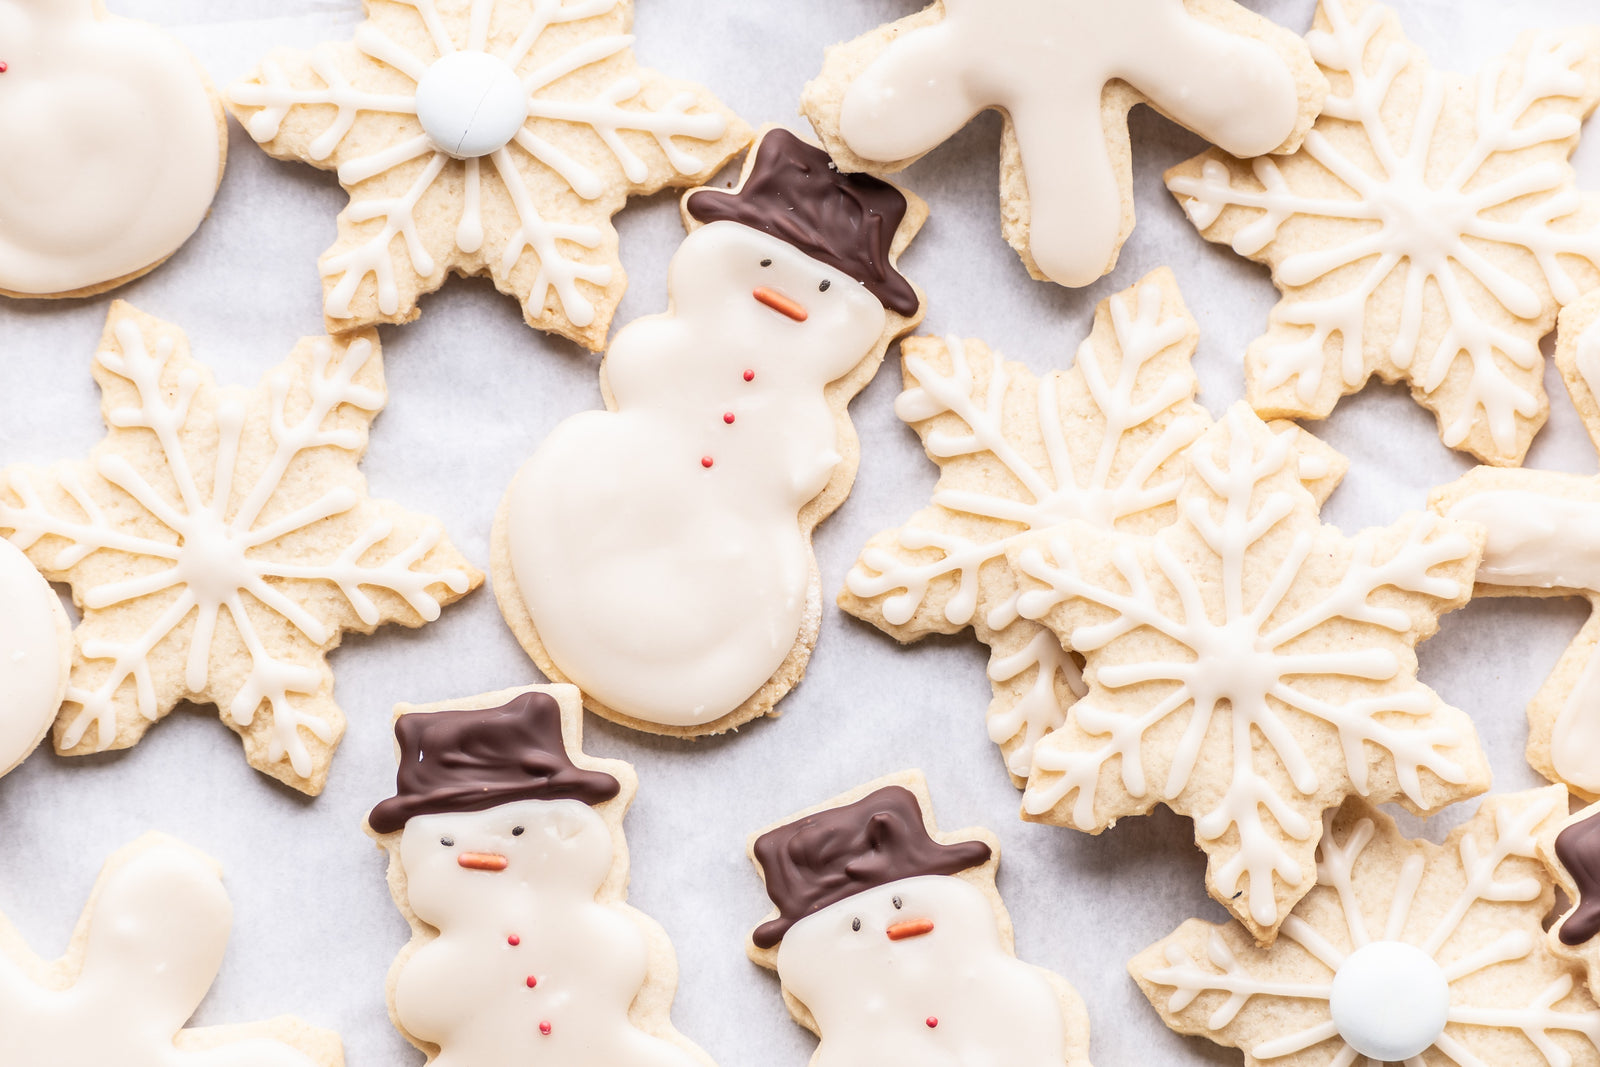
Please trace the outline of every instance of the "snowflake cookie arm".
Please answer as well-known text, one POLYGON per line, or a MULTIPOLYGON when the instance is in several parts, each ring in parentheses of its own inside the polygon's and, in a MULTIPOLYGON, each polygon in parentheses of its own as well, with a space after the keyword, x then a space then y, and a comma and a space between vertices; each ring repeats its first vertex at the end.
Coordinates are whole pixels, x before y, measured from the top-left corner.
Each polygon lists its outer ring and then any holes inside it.
POLYGON ((1074 524, 1017 538, 1007 555, 1023 580, 1020 614, 1043 622, 1086 658, 1089 694, 1070 709, 1066 724, 1039 742, 1024 802, 1025 817, 1096 832, 1162 802, 1195 819, 1197 843, 1209 854, 1211 892, 1264 939, 1310 885, 1318 814, 1353 793, 1429 811, 1487 788, 1489 773, 1469 719, 1416 680, 1415 643, 1434 632, 1437 615, 1465 603, 1482 542, 1482 528, 1419 516, 1348 539, 1317 521, 1315 500, 1299 482, 1292 438, 1274 433, 1240 405, 1186 453, 1191 470, 1179 499, 1180 522, 1147 539, 1133 542, 1074 524))
POLYGON ((335 170, 352 200, 339 217, 339 238, 320 260, 330 332, 381 322, 414 320, 419 296, 443 285, 447 273, 489 274, 500 290, 519 299, 529 323, 599 350, 625 285, 610 219, 632 196, 705 182, 749 140, 750 130, 702 87, 665 78, 633 60, 630 0, 478 0, 448 8, 432 0, 367 0, 368 17, 348 44, 322 45, 308 53, 276 52, 228 92, 230 108, 268 153, 335 170), (451 112, 452 85, 474 93, 500 92, 512 113, 451 112))
POLYGON ((1318 856, 1318 885, 1296 908, 1271 946, 1259 947, 1238 924, 1214 925, 1193 919, 1130 962, 1130 972, 1170 1028, 1244 1050, 1247 1067, 1280 1063, 1346 1065, 1375 1062, 1356 1051, 1377 1036, 1394 1038, 1394 1030, 1369 1011, 1352 1010, 1334 980, 1356 981, 1369 960, 1401 957, 1410 975, 1442 992, 1440 1014, 1418 1031, 1412 1010, 1401 1011, 1410 1065, 1537 1064, 1552 1067, 1600 1063, 1600 1010, 1575 978, 1578 971, 1546 950, 1540 925, 1554 898, 1549 877, 1535 854, 1535 845, 1565 816, 1565 794, 1557 788, 1492 797, 1441 846, 1404 838, 1388 815, 1356 798, 1328 816, 1318 856))
POLYGON ((1475 80, 1440 73, 1406 40, 1392 11, 1364 0, 1324 0, 1308 41, 1334 86, 1325 111, 1300 151, 1286 157, 1239 160, 1213 150, 1169 170, 1166 183, 1206 238, 1271 267, 1282 297, 1246 358, 1249 400, 1263 415, 1320 418, 1371 377, 1408 383, 1417 402, 1435 412, 1444 442, 1497 465, 1517 465, 1547 414, 1539 340, 1553 325, 1557 309, 1600 282, 1600 199, 1578 192, 1569 160, 1582 122, 1600 98, 1600 31, 1530 34, 1475 80))
POLYGON ((214 704, 243 741, 251 765, 306 792, 319 792, 344 725, 324 658, 348 629, 367 633, 387 621, 419 626, 482 581, 445 539, 437 522, 370 498, 357 467, 371 419, 385 401, 380 354, 373 333, 305 340, 256 390, 218 389, 205 368, 191 359, 181 331, 120 303, 114 306, 96 363, 108 433, 86 465, 65 464, 44 475, 19 467, 0 475, 0 529, 53 580, 69 583, 81 613, 67 698, 55 728, 57 751, 74 755, 130 746, 183 700, 214 704))

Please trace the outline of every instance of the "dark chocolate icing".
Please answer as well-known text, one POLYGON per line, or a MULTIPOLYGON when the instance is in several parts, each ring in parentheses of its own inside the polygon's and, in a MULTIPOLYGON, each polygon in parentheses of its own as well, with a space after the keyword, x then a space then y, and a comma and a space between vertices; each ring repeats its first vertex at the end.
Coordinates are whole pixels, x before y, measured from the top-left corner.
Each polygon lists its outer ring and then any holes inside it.
POLYGON ((909 283, 889 261, 895 234, 908 209, 905 198, 895 186, 869 175, 839 173, 825 151, 778 127, 764 135, 755 150, 755 161, 741 188, 735 192, 697 190, 686 199, 689 215, 702 222, 734 221, 777 237, 862 283, 884 306, 906 317, 915 314, 921 302, 909 283))
POLYGON ((621 784, 610 774, 578 768, 571 762, 564 743, 559 703, 545 693, 529 692, 493 709, 470 709, 401 715, 394 725, 401 752, 396 795, 378 804, 369 815, 368 823, 377 834, 400 830, 411 817, 424 814, 479 811, 521 799, 575 799, 594 806, 618 795, 621 784))
POLYGON ((1571 825, 1561 831, 1555 841, 1556 857, 1573 879, 1579 894, 1575 907, 1559 926, 1559 937, 1562 943, 1571 946, 1584 944, 1600 932, 1600 814, 1596 814, 1571 825))
POLYGON ((965 841, 950 845, 939 844, 929 836, 917 798, 902 786, 887 786, 849 805, 817 812, 764 833, 755 843, 754 854, 764 874, 768 894, 779 910, 780 916, 757 927, 752 939, 760 949, 776 946, 795 922, 830 905, 872 888, 912 876, 952 874, 987 862, 992 852, 982 841, 965 841))

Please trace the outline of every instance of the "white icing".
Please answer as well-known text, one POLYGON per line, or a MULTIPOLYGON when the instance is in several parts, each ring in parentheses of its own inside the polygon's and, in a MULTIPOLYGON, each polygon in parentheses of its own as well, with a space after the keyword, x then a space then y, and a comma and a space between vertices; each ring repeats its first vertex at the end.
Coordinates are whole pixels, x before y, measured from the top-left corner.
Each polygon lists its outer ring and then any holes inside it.
POLYGON ((208 82, 191 55, 172 37, 150 25, 125 19, 97 17, 94 0, 0 0, 0 57, 9 67, 0 77, 0 229, 0 289, 23 294, 57 294, 89 287, 143 270, 175 252, 203 222, 219 182, 222 147, 208 82))
POLYGON ((463 594, 470 582, 458 569, 434 573, 418 564, 443 538, 436 525, 374 559, 371 554, 394 531, 394 520, 377 508, 355 529, 322 526, 328 537, 349 537, 345 544, 307 544, 304 534, 363 505, 348 482, 307 497, 296 461, 310 450, 328 447, 359 452, 365 445, 365 420, 384 405, 382 390, 355 382, 378 351, 363 337, 338 348, 328 339, 317 340, 308 371, 277 370, 264 388, 271 404, 256 404, 244 390, 217 390, 186 356, 178 357, 170 327, 149 347, 135 318, 114 319, 115 346, 96 354, 98 366, 137 398, 124 407, 108 401, 105 419, 114 432, 147 431, 158 447, 161 466, 154 472, 138 469, 119 452, 101 451, 90 469, 64 468, 55 476, 78 513, 55 509, 24 468, 7 473, 18 505, 0 503, 0 530, 25 551, 45 537, 64 539, 67 546, 38 562, 44 570, 77 581, 70 571, 93 553, 104 551, 128 556, 128 568, 93 571, 113 578, 75 589, 87 616, 160 595, 160 607, 115 630, 96 627, 83 642, 65 699, 69 714, 58 742, 63 751, 78 747, 93 726, 97 750, 116 742, 119 716, 131 700, 141 716, 154 722, 180 698, 158 694, 150 656, 170 639, 187 643, 181 695, 217 702, 236 725, 249 725, 263 708, 270 717, 269 759, 287 759, 297 776, 310 776, 313 762, 302 731, 330 743, 335 731, 310 698, 324 692, 324 669, 304 661, 298 646, 274 655, 284 630, 296 641, 323 647, 356 622, 370 629, 394 615, 375 601, 369 590, 400 600, 429 622, 440 615, 439 586, 463 594), (81 480, 91 474, 132 501, 111 508, 81 480), (129 508, 163 527, 158 534, 128 532, 118 513, 129 508), (270 437, 253 423, 247 444, 268 446, 263 452, 242 446, 251 412, 270 418, 270 437), (229 660, 212 675, 219 631, 227 637, 220 654, 229 660), (230 658, 234 634, 246 653, 237 664, 230 658), (340 416, 363 412, 358 429, 340 416), (167 364, 183 359, 175 374, 167 364))
POLYGON ((1142 977, 1172 991, 1164 1010, 1181 1013, 1204 994, 1221 994, 1211 1014, 1194 1018, 1195 1025, 1231 1044, 1243 1041, 1252 1060, 1272 1061, 1337 1041, 1302 1061, 1351 1066, 1359 1055, 1406 1062, 1436 1062, 1475 1066, 1505 1063, 1507 1030, 1527 1038, 1525 1063, 1569 1067, 1577 1047, 1600 1053, 1600 1012, 1586 996, 1564 1004, 1574 991, 1573 970, 1554 965, 1544 944, 1542 895, 1550 880, 1536 853, 1538 828, 1548 819, 1565 815, 1565 794, 1546 789, 1497 800, 1493 819, 1463 838, 1454 854, 1425 843, 1393 853, 1394 840, 1356 870, 1378 829, 1363 818, 1339 841, 1332 812, 1326 814, 1318 855, 1318 885, 1286 921, 1274 946, 1236 953, 1218 927, 1212 929, 1200 960, 1175 935, 1165 943, 1165 966, 1150 968, 1142 977), (1432 1036, 1412 1058, 1386 1054, 1414 1046, 1432 1036), (1446 1003, 1440 1016, 1440 981, 1446 1003))
POLYGON ((1344 959, 1335 973, 1328 1001, 1332 1020, 1343 1040, 1359 1054, 1381 1062, 1401 1062, 1417 1056, 1433 1046, 1445 1029, 1450 1007, 1450 987, 1442 966, 1422 950, 1403 942, 1380 940, 1361 946, 1344 959))
POLYGON ((52 589, 19 549, 0 539, 0 639, 0 743, 0 776, 14 767, 35 749, 50 728, 65 692, 68 649, 60 637, 64 619, 58 622, 62 610, 52 589))
POLYGON ((1096 802, 1108 764, 1129 796, 1172 802, 1187 792, 1213 723, 1230 738, 1231 765, 1224 789, 1195 798, 1195 837, 1215 853, 1212 878, 1222 898, 1244 892, 1251 917, 1264 927, 1277 924, 1276 877, 1295 886, 1302 870, 1285 840, 1310 841, 1327 788, 1309 752, 1342 755, 1340 770, 1355 793, 1367 794, 1374 749, 1392 759, 1398 792, 1425 809, 1423 771, 1456 785, 1467 779, 1450 750, 1474 741, 1436 720, 1417 726, 1440 706, 1436 695, 1403 674, 1399 656, 1364 628, 1388 630, 1402 640, 1415 632, 1412 613, 1375 595, 1451 599, 1460 593, 1458 582, 1430 573, 1473 552, 1471 541, 1425 514, 1409 525, 1401 544, 1378 564, 1373 533, 1359 535, 1332 586, 1307 593, 1303 567, 1327 568, 1338 534, 1317 524, 1314 501, 1298 480, 1291 437, 1277 436, 1241 404, 1186 453, 1192 471, 1177 501, 1182 520, 1143 544, 1126 542, 1110 547, 1120 579, 1112 589, 1081 576, 1067 529, 1051 543, 1051 558, 1032 548, 1017 560, 1021 572, 1044 584, 1020 595, 1021 616, 1038 620, 1073 600, 1095 606, 1095 623, 1068 630, 1064 642, 1088 656, 1096 687, 1070 711, 1076 731, 1050 733, 1037 747, 1023 808, 1040 815, 1076 796, 1066 814, 1080 829, 1102 828, 1096 802), (1169 760, 1164 782, 1147 781, 1142 748, 1151 732, 1180 713, 1188 720, 1181 735, 1164 734, 1169 760), (1100 664, 1094 654, 1132 632, 1165 638, 1171 653, 1100 664), (1134 710, 1110 707, 1100 694, 1163 684, 1134 710), (1325 626, 1346 639, 1315 652, 1325 626), (1326 679, 1360 692, 1329 700, 1326 679), (1313 722, 1321 724, 1313 742, 1296 736, 1313 722), (1179 604, 1170 616, 1163 597, 1179 604))
POLYGON ((416 86, 416 114, 436 149, 459 159, 487 156, 507 145, 527 121, 528 99, 514 70, 501 59, 483 52, 468 51, 451 53, 433 62, 416 86))
POLYGON ((94 897, 80 973, 71 985, 57 989, 38 984, 12 959, 0 955, 0 1028, 7 1067, 312 1067, 314 1061, 288 1044, 268 1039, 235 1040, 205 1051, 180 1051, 173 1040, 204 998, 221 965, 231 925, 231 906, 213 864, 200 854, 171 840, 146 847, 135 845, 132 856, 114 858, 94 897))
POLYGON ((693 1067, 698 1062, 679 1046, 635 1028, 628 1011, 645 984, 649 954, 645 935, 632 909, 595 900, 614 862, 611 830, 594 810, 577 800, 522 800, 474 813, 428 814, 409 819, 399 845, 410 908, 440 933, 409 956, 396 977, 393 998, 396 1019, 412 1038, 440 1045, 436 1067, 622 1067, 693 1067), (459 859, 465 852, 505 858, 502 870, 463 867, 459 859))
POLYGON ((1066 1032, 1058 997, 1045 972, 1019 960, 1002 944, 990 901, 978 888, 959 877, 933 875, 903 879, 856 894, 797 921, 784 936, 775 961, 784 988, 812 1013, 821 1036, 814 1067, 874 1067, 944 1064, 966 1067, 1059 1067, 1067 1061, 1066 1032), (931 920, 931 932, 894 941, 886 935, 892 923, 918 919, 931 920))
POLYGON ((633 718, 677 726, 707 723, 735 710, 774 674, 796 644, 807 608, 812 556, 796 515, 828 483, 838 460, 835 416, 823 388, 864 360, 886 328, 886 310, 863 286, 785 243, 739 223, 723 221, 703 227, 684 240, 669 269, 673 312, 636 321, 617 334, 604 367, 616 410, 584 412, 561 423, 520 470, 507 493, 506 520, 514 578, 545 651, 556 668, 589 696, 633 718), (752 297, 762 287, 802 304, 809 316, 799 323, 752 297))
POLYGON ((363 88, 369 77, 361 66, 341 69, 339 53, 324 48, 309 57, 320 84, 298 85, 269 60, 254 79, 233 84, 227 92, 233 104, 259 108, 244 125, 258 143, 276 139, 291 109, 334 110, 333 118, 307 148, 312 161, 336 160, 341 183, 352 190, 349 221, 384 220, 369 239, 320 261, 322 275, 336 279, 324 305, 331 319, 351 319, 353 298, 367 277, 374 277, 379 308, 386 316, 399 312, 402 292, 395 276, 397 260, 426 278, 459 253, 481 254, 497 278, 506 278, 530 250, 537 258, 538 272, 521 299, 536 312, 544 308, 552 289, 566 318, 580 328, 595 321, 595 308, 579 284, 605 287, 613 277, 610 265, 583 260, 574 249, 601 249, 608 238, 597 225, 564 221, 558 199, 536 197, 526 174, 556 175, 578 199, 595 201, 615 185, 610 168, 597 158, 581 159, 546 139, 553 123, 583 126, 599 138, 623 178, 638 185, 649 181, 653 169, 624 140, 622 134, 647 134, 679 175, 696 174, 705 162, 676 144, 677 137, 707 142, 720 138, 728 125, 719 113, 693 113, 694 95, 680 92, 653 106, 637 100, 644 83, 632 73, 605 80, 590 69, 630 49, 633 37, 546 31, 610 15, 623 0, 537 0, 532 5, 476 0, 445 13, 435 0, 406 0, 428 32, 427 54, 414 54, 369 21, 355 34, 355 49, 414 83, 409 89, 379 91, 363 88), (462 189, 454 247, 426 248, 417 231, 417 204, 435 187, 462 189), (511 202, 517 225, 506 240, 487 250, 481 210, 483 180, 497 178, 511 202), (404 193, 380 199, 362 197, 357 185, 425 156, 428 160, 404 193), (358 114, 417 116, 386 142, 346 141, 358 114), (501 8, 522 10, 515 34, 488 32, 501 8), (565 77, 582 72, 595 83, 591 95, 573 98, 565 77), (559 36, 563 50, 553 52, 549 43, 559 36), (399 260, 398 236, 407 258, 399 260), (521 82, 517 93, 507 77, 521 82))
POLYGON ((1237 155, 1252 156, 1273 150, 1293 133, 1299 116, 1298 90, 1292 70, 1270 46, 1192 17, 1180 0, 945 0, 942 21, 898 35, 846 90, 839 119, 840 135, 853 152, 871 161, 892 162, 914 157, 940 144, 986 107, 1004 108, 1015 129, 1027 182, 1030 256, 1046 277, 1065 285, 1084 286, 1101 276, 1114 258, 1122 219, 1122 191, 1111 161, 1101 111, 1102 96, 1109 81, 1125 80, 1180 122, 1237 155))
POLYGON ((1020 651, 991 660, 990 679, 1004 683, 1036 667, 1035 682, 1018 702, 989 719, 990 738, 1000 744, 1022 735, 1008 762, 1012 774, 1027 775, 1036 741, 1062 723, 1069 705, 1058 693, 1081 696, 1085 689, 1075 663, 1052 634, 1038 623, 1016 617, 1014 595, 997 596, 984 576, 985 564, 1001 557, 1020 534, 1075 519, 1107 530, 1128 519, 1145 519, 1176 501, 1181 479, 1157 474, 1205 429, 1209 417, 1192 401, 1197 384, 1187 358, 1162 371, 1157 361, 1188 335, 1192 322, 1182 313, 1163 315, 1163 286, 1150 280, 1109 300, 1115 347, 1101 347, 1092 336, 1079 345, 1072 372, 1049 374, 1036 383, 1031 419, 1007 408, 1008 393, 1030 383, 1015 381, 1001 354, 991 351, 982 395, 974 395, 976 376, 965 344, 956 336, 945 339, 951 367, 944 373, 920 357, 902 356, 915 383, 896 399, 895 414, 911 425, 948 414, 958 417, 968 433, 930 435, 926 450, 940 458, 991 456, 1016 482, 989 478, 980 486, 936 490, 931 502, 951 513, 1014 525, 1012 532, 985 542, 950 531, 909 525, 895 532, 898 547, 912 553, 937 548, 939 557, 926 563, 885 547, 867 549, 845 578, 846 589, 862 599, 881 598, 885 621, 899 626, 912 619, 934 586, 954 576, 958 586, 944 606, 945 620, 956 625, 977 624, 981 638, 995 638, 1010 626, 1033 635, 1019 639, 1020 651), (1098 438, 1074 449, 1087 419, 1063 417, 1062 395, 1086 394, 1100 418, 1098 438), (1030 457, 1013 442, 1036 424, 1043 441, 1043 463, 1030 457), (1128 447, 1141 450, 1132 464, 1119 471, 1128 447))
MULTIPOLYGON (((1600 501, 1548 495, 1530 490, 1509 489, 1482 492, 1465 497, 1450 507, 1450 517, 1477 522, 1488 528, 1488 539, 1476 579, 1481 584, 1589 592, 1592 598, 1600 595, 1600 501)), ((1585 790, 1600 791, 1600 670, 1595 663, 1600 657, 1590 654, 1554 724, 1551 751, 1553 767, 1562 779, 1585 790)))
POLYGON ((1483 416, 1496 449, 1515 455, 1519 420, 1536 418, 1540 410, 1542 312, 1554 302, 1569 304, 1581 291, 1562 258, 1579 257, 1600 268, 1600 231, 1563 223, 1579 207, 1571 166, 1549 160, 1507 171, 1502 155, 1562 142, 1578 133, 1589 50, 1584 36, 1542 35, 1515 69, 1499 60, 1470 88, 1432 69, 1401 39, 1373 46, 1393 14, 1376 4, 1354 19, 1341 0, 1322 0, 1330 29, 1307 35, 1315 58, 1347 90, 1328 96, 1322 118, 1287 164, 1266 157, 1252 161, 1252 176, 1236 182, 1228 166, 1210 159, 1199 178, 1180 176, 1168 183, 1200 230, 1209 229, 1228 207, 1247 208, 1255 218, 1231 240, 1236 253, 1268 257, 1285 296, 1273 312, 1273 323, 1302 328, 1297 339, 1266 345, 1252 386, 1269 391, 1291 381, 1301 404, 1312 404, 1335 373, 1344 393, 1360 388, 1372 371, 1367 356, 1370 311, 1395 327, 1385 354, 1415 387, 1430 394, 1443 385, 1460 357, 1472 370, 1461 397, 1453 398, 1442 440, 1460 447, 1483 416), (1303 251, 1268 249, 1291 219, 1298 226, 1339 227, 1337 238, 1303 251), (1448 98, 1463 91, 1475 97, 1475 131, 1440 126, 1448 98), (1354 128, 1362 134, 1362 150, 1350 150, 1322 131, 1354 128), (1448 321, 1424 349, 1425 305, 1448 321), (1396 270, 1404 284, 1378 304, 1372 298, 1396 270), (1316 296, 1301 297, 1292 290, 1317 284, 1316 296), (1325 282, 1337 275, 1347 280, 1337 290, 1325 282), (1503 265, 1527 261, 1515 275, 1503 265))

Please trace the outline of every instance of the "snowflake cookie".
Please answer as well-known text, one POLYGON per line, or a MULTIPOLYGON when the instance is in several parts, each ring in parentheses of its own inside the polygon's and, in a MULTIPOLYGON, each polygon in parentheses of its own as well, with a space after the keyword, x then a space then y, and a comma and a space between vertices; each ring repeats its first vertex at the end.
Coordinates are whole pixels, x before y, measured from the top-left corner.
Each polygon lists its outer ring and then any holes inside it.
MULTIPOLYGON (((1600 799, 1600 656, 1595 655, 1600 639, 1600 477, 1524 469, 1508 470, 1480 467, 1432 494, 1429 506, 1438 513, 1483 524, 1489 531, 1483 561, 1477 573, 1476 596, 1583 596, 1595 610, 1528 707, 1530 730, 1526 756, 1537 771, 1589 800, 1600 799)), ((1561 311, 1556 359, 1570 395, 1596 447, 1600 450, 1600 292, 1561 311)))
POLYGON ((1003 233, 1034 277, 1070 286, 1084 286, 1111 271, 1135 220, 1127 113, 1142 102, 1238 155, 1296 150, 1316 115, 1327 88, 1304 43, 1294 34, 1228 0, 936 0, 928 8, 828 51, 821 74, 804 91, 801 107, 843 169, 881 172, 901 170, 946 140, 984 109, 999 109, 1005 117, 1000 182, 1003 233))
POLYGON ((441 287, 448 272, 489 275, 500 290, 520 300, 528 323, 599 350, 626 285, 611 218, 631 196, 705 182, 749 140, 749 129, 703 89, 638 67, 631 48, 632 0, 365 0, 367 18, 349 43, 270 54, 253 76, 229 87, 228 106, 269 154, 335 170, 352 203, 339 216, 339 238, 320 260, 329 332, 416 319, 418 296, 441 287))
POLYGON ((1323 0, 1308 42, 1334 88, 1301 150, 1285 158, 1240 160, 1213 150, 1169 170, 1166 183, 1206 238, 1270 266, 1282 297, 1245 359, 1249 401, 1264 416, 1321 418, 1375 374, 1384 382, 1408 381, 1415 400, 1436 414, 1444 443, 1495 465, 1517 466, 1548 413, 1539 341, 1554 325, 1557 310, 1600 282, 1600 199, 1578 193, 1568 158, 1577 143, 1581 121, 1600 101, 1600 30, 1531 32, 1475 80, 1439 73, 1405 37, 1393 12, 1368 0, 1323 0))
POLYGON ((791 1016, 821 1039, 812 1064, 1005 1064, 1009 1067, 1088 1067, 1089 1021, 1079 994, 1059 975, 1016 958, 1011 920, 994 882, 999 862, 999 841, 986 829, 939 833, 922 773, 910 770, 866 784, 750 837, 749 850, 776 910, 751 933, 746 951, 757 964, 777 971, 791 1016))
POLYGON ((100 0, 0 0, 0 189, 4 189, 4 210, 0 217, 0 295, 19 297, 85 297, 116 288, 154 269, 178 250, 204 221, 222 177, 227 148, 227 122, 213 85, 195 57, 175 38, 154 25, 109 15, 100 0))
POLYGON ((0 472, 0 531, 53 581, 69 583, 81 612, 67 694, 54 730, 57 752, 72 756, 129 747, 182 700, 216 704, 226 725, 240 734, 250 765, 308 794, 319 794, 345 725, 325 659, 347 630, 369 633, 387 621, 419 627, 483 580, 448 542, 436 521, 370 497, 357 467, 372 419, 386 402, 381 359, 374 331, 303 340, 257 389, 218 388, 207 369, 191 358, 182 330, 116 302, 93 363, 109 433, 85 462, 63 463, 44 471, 18 465, 0 472))
POLYGON ((344 1060, 339 1036, 285 1016, 261 1023, 185 1028, 219 972, 232 924, 232 908, 215 861, 174 839, 152 832, 120 850, 105 864, 63 958, 48 963, 33 954, 15 929, 0 916, 0 1023, 6 1067, 343 1067, 344 1060))
POLYGON ((669 1016, 677 976, 673 949, 660 925, 626 904, 629 860, 621 823, 638 785, 631 764, 588 756, 581 749, 582 703, 575 687, 558 685, 512 689, 424 706, 398 706, 395 727, 400 759, 395 795, 373 808, 365 828, 389 854, 391 893, 412 927, 412 938, 391 969, 388 990, 391 1019, 431 1063, 488 1067, 525 1067, 530 1064, 619 1065, 630 1067, 714 1067, 709 1057, 675 1030, 669 1016))
POLYGON ((1481 527, 1422 513, 1351 538, 1319 522, 1317 501, 1300 482, 1294 446, 1240 404, 1186 452, 1175 523, 1149 538, 1135 539, 1080 523, 1022 535, 1007 550, 1021 581, 1020 614, 1044 622, 1085 658, 1088 693, 1070 708, 1066 723, 1038 743, 1024 801, 1025 817, 1097 833, 1160 802, 1195 820, 1196 841, 1209 856, 1208 887, 1262 942, 1271 941, 1288 910, 1312 887, 1320 814, 1353 794, 1427 813, 1488 788, 1490 774, 1470 719, 1416 680, 1415 644, 1435 632, 1438 616, 1467 602, 1484 535, 1481 527))
POLYGON ((921 320, 922 297, 895 264, 928 215, 921 201, 879 178, 838 172, 822 149, 777 126, 762 130, 736 190, 696 189, 683 199, 688 235, 669 266, 670 311, 632 322, 619 332, 600 369, 607 410, 582 412, 559 424, 518 471, 502 502, 493 535, 495 592, 508 624, 547 678, 579 685, 591 711, 637 729, 685 737, 722 732, 768 713, 801 678, 820 629, 821 581, 811 544, 812 530, 844 501, 854 480, 860 453, 847 405, 875 374, 889 344, 921 320))
MULTIPOLYGON (((1093 332, 1078 348, 1072 369, 1039 377, 975 341, 918 337, 901 343, 905 390, 896 402, 896 414, 915 428, 941 475, 930 505, 899 528, 877 534, 863 550, 837 600, 841 608, 905 642, 969 627, 991 650, 989 673, 995 693, 987 715, 989 735, 1000 746, 1015 780, 1026 779, 1037 740, 1061 724, 1071 703, 1085 692, 1077 660, 1043 624, 1017 616, 1016 579, 1004 556, 1014 537, 1072 519, 1124 533, 1151 533, 1175 520, 1181 452, 1211 425, 1210 415, 1193 400, 1198 385, 1190 362, 1199 336, 1170 271, 1163 267, 1097 306, 1093 332)), ((1320 500, 1338 484, 1345 460, 1289 423, 1300 454, 1300 472, 1320 500)))
POLYGON ((1314 888, 1296 905, 1271 948, 1259 948, 1236 923, 1219 926, 1193 919, 1131 961, 1130 971, 1170 1028, 1243 1050, 1248 1067, 1337 1067, 1394 1062, 1417 1067, 1589 1067, 1600 1064, 1600 1010, 1581 980, 1581 968, 1549 951, 1541 924, 1554 902, 1551 875, 1539 858, 1538 843, 1566 817, 1566 790, 1550 787, 1486 798, 1476 815, 1441 846, 1404 837, 1390 817, 1357 797, 1325 816, 1314 888))

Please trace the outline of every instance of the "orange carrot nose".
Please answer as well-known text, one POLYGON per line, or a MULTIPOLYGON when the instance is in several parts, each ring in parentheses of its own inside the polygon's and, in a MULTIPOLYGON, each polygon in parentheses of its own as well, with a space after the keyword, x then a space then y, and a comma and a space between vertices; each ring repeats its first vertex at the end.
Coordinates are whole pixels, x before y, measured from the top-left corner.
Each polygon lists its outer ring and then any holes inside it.
POLYGON ((934 931, 934 922, 928 919, 916 919, 894 923, 887 927, 886 933, 891 942, 921 936, 934 931))
POLYGON ((491 871, 502 871, 508 867, 508 859, 504 855, 493 853, 464 852, 458 855, 457 862, 463 868, 474 870, 491 871))
POLYGON ((809 316, 805 307, 772 289, 765 287, 757 287, 752 294, 757 301, 797 322, 805 322, 809 316))

